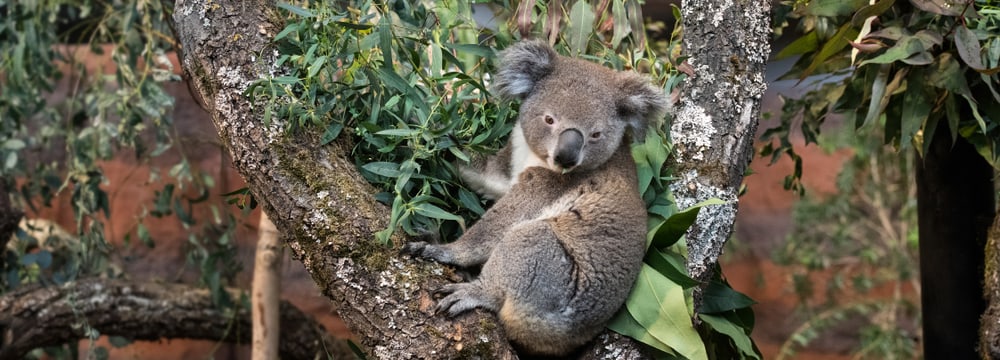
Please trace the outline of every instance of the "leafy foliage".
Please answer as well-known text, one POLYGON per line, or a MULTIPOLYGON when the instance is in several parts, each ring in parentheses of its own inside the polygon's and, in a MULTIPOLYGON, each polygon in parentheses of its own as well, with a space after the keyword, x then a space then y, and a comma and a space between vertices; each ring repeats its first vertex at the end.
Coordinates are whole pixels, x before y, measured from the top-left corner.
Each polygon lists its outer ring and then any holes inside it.
POLYGON ((775 255, 779 263, 792 267, 795 294, 807 319, 783 345, 781 357, 793 356, 795 347, 804 347, 835 325, 861 323, 858 329, 859 348, 855 350, 859 358, 885 359, 916 358, 918 347, 915 343, 919 314, 919 291, 915 187, 912 178, 914 161, 912 151, 900 156, 885 149, 879 132, 856 135, 853 129, 844 129, 835 137, 825 138, 823 142, 830 147, 849 146, 854 152, 837 178, 838 192, 826 198, 807 197, 795 207, 793 229, 785 246, 775 255), (822 289, 816 284, 826 284, 822 289))
POLYGON ((797 20, 802 35, 779 52, 777 58, 799 56, 794 66, 783 78, 811 82, 811 90, 800 99, 786 101, 782 109, 781 124, 765 132, 764 139, 773 141, 762 150, 762 156, 771 156, 773 162, 786 153, 796 164, 796 171, 786 179, 786 187, 800 191, 801 161, 788 139, 796 120, 807 143, 815 142, 821 125, 833 114, 842 115, 845 123, 866 129, 882 126, 885 143, 901 150, 913 148, 922 153, 926 151, 939 123, 946 124, 953 142, 959 135, 968 140, 989 163, 996 167, 999 158, 997 122, 1000 118, 1000 77, 1000 7, 993 1, 913 0, 909 1, 879 0, 871 4, 865 1, 816 0, 808 2, 784 3, 775 22, 779 35, 791 20, 797 20))
MULTIPOLYGON (((213 291, 220 306, 232 302, 223 288, 239 270, 232 238, 237 216, 210 204, 210 195, 216 180, 192 167, 170 115, 175 100, 164 88, 166 83, 179 80, 168 55, 174 48, 170 2, 139 0, 122 2, 84 1, 0 1, 0 72, 0 179, 7 189, 17 189, 9 195, 17 206, 29 210, 28 219, 37 217, 58 202, 67 202, 73 210, 75 226, 64 231, 51 221, 36 219, 26 223, 4 251, 0 293, 31 283, 62 284, 85 276, 123 277, 124 264, 133 260, 128 250, 135 243, 152 249, 157 243, 146 224, 149 218, 174 218, 188 237, 191 251, 188 257, 204 285, 213 291), (108 233, 116 184, 110 184, 105 169, 109 162, 127 159, 141 165, 150 165, 154 158, 167 154, 179 155, 177 162, 162 168, 151 166, 149 178, 145 179, 156 199, 130 220, 131 227, 126 235, 113 238, 108 233), (193 218, 193 208, 210 207, 214 216, 206 221, 193 218), (108 63, 95 66, 86 59, 107 57, 108 63)), ((91 346, 90 354, 99 358, 108 354, 103 348, 91 346)), ((101 335, 96 329, 83 325, 92 341, 101 335)), ((65 349, 46 349, 34 353, 63 354, 65 349)), ((77 357, 74 349, 68 355, 77 357)))

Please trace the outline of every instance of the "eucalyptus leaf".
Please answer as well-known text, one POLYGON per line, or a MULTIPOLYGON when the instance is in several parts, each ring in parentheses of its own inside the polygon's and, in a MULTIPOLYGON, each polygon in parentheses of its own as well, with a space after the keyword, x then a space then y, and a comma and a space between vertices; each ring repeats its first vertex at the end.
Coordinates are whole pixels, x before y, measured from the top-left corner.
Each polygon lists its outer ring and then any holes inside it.
POLYGON ((717 198, 713 198, 698 203, 686 209, 679 211, 663 222, 653 233, 649 246, 656 249, 661 249, 671 246, 675 243, 685 234, 696 219, 700 209, 705 206, 722 205, 727 203, 717 198))
POLYGON ((749 359, 762 359, 754 348, 753 343, 749 335, 741 328, 734 324, 724 317, 708 314, 699 314, 699 318, 704 321, 716 331, 729 337, 744 356, 749 359))
POLYGON ((592 8, 589 2, 583 1, 576 1, 570 11, 569 25, 567 28, 568 38, 568 44, 573 54, 579 55, 585 53, 591 36, 594 30, 594 24, 595 16, 592 8))
POLYGON ((698 309, 698 313, 703 313, 714 314, 748 307, 756 303, 755 301, 743 294, 738 292, 727 285, 719 281, 711 281, 705 288, 703 292, 703 300, 701 305, 698 309))
POLYGON ((704 344, 692 324, 689 312, 685 301, 683 288, 644 264, 631 294, 626 302, 626 307, 635 320, 648 331, 650 335, 668 345, 680 355, 693 360, 708 359, 704 344))

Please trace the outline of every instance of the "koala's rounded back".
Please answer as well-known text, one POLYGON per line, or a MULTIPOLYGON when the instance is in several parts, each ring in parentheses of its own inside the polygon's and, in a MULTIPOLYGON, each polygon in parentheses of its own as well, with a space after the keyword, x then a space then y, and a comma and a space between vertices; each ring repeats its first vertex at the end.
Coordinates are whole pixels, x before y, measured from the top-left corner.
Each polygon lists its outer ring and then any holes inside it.
POLYGON ((606 162, 622 143, 629 131, 635 139, 643 140, 648 121, 664 115, 667 105, 662 92, 651 84, 648 78, 631 72, 618 72, 590 62, 558 55, 546 44, 539 42, 524 42, 511 47, 502 54, 501 64, 493 91, 500 96, 522 99, 518 122, 525 144, 537 158, 551 169, 559 171, 591 170, 606 162))

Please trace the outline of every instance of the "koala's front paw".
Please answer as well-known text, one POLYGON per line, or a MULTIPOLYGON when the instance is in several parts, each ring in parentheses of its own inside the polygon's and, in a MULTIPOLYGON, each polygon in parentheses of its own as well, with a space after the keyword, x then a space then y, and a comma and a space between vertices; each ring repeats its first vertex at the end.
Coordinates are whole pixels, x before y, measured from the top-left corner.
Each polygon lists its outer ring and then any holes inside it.
POLYGON ((430 244, 426 243, 428 242, 419 241, 413 242, 406 243, 400 251, 401 254, 413 255, 414 256, 422 257, 423 250, 430 244))
POLYGON ((443 263, 451 263, 452 257, 441 246, 428 243, 426 242, 418 241, 416 242, 410 242, 404 245, 400 252, 406 254, 421 258, 432 260, 443 263))
POLYGON ((455 283, 443 286, 434 293, 438 295, 448 294, 445 297, 439 300, 435 308, 436 313, 446 313, 452 317, 477 307, 490 308, 481 297, 479 289, 472 283, 455 283))

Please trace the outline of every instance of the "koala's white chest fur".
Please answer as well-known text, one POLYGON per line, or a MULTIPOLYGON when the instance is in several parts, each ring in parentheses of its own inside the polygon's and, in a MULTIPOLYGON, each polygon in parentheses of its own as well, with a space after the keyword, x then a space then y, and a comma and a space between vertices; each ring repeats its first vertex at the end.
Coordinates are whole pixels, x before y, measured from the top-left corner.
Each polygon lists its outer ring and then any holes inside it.
POLYGON ((520 173, 529 167, 537 166, 542 167, 548 167, 548 164, 531 150, 527 143, 520 125, 518 122, 513 129, 509 140, 512 152, 510 162, 510 179, 508 188, 517 183, 520 173))

